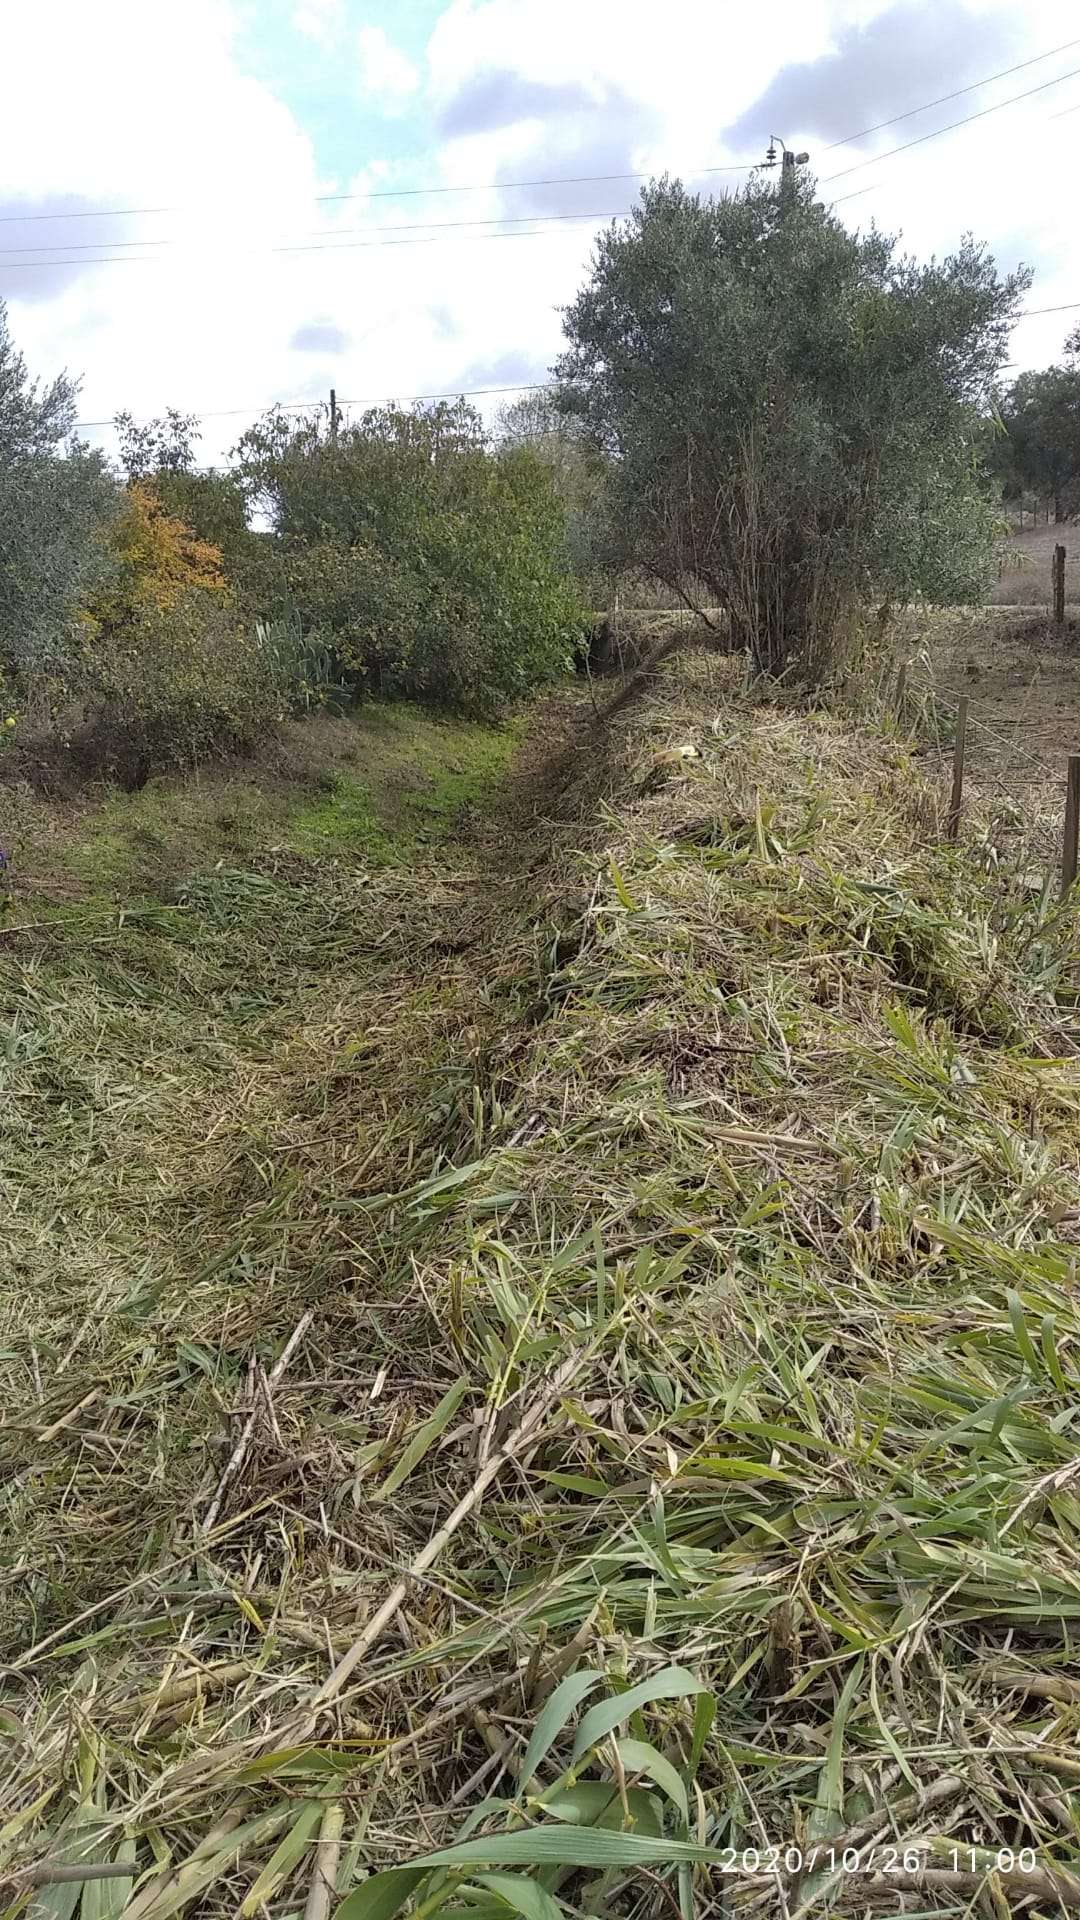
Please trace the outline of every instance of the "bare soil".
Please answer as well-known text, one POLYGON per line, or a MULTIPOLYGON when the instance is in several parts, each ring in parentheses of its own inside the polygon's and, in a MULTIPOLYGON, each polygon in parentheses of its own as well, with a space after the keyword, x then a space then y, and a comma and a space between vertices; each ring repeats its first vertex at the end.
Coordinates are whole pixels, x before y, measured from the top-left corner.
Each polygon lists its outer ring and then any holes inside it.
POLYGON ((1005 611, 944 618, 929 649, 941 732, 940 744, 927 745, 920 756, 946 804, 951 780, 955 715, 960 696, 969 698, 965 790, 966 811, 987 815, 998 838, 1029 847, 1033 858, 1056 862, 1060 852, 1068 755, 1080 751, 1080 618, 1069 616, 1061 629, 1055 628, 1043 613, 1005 611))

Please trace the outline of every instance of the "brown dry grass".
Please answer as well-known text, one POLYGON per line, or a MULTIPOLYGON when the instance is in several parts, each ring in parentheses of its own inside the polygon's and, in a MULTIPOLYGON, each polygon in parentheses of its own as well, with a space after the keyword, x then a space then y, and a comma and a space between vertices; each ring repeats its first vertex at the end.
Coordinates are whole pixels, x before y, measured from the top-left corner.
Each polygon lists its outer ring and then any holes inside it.
POLYGON ((1080 603, 1080 524, 1069 523, 1013 531, 1003 545, 1000 577, 990 596, 992 605, 1041 607, 1050 605, 1051 563, 1055 546, 1060 543, 1066 546, 1066 603, 1080 603))
MULTIPOLYGON (((421 867, 375 875, 264 853, 249 870, 194 874, 177 909, 100 921, 76 913, 0 947, 0 984, 18 1011, 5 1056, 8 1133, 0 1161, 19 1228, 0 1425, 9 1530, 0 1868, 24 1913, 28 1873, 123 1857, 114 1916, 295 1915, 312 1889, 314 1820, 345 1825, 338 1892, 471 1825, 488 1865, 523 1836, 570 1864, 594 1834, 565 1818, 569 1792, 612 1806, 620 1870, 651 1835, 665 1876, 684 1837, 738 1848, 848 1832, 933 1846, 1038 1847, 1045 1911, 1074 1888, 1075 1841, 1059 1816, 1077 1769, 1065 1638, 1080 1622, 1074 1417, 1080 1362, 1073 1237, 1080 1212, 1080 1101, 1074 911, 1004 898, 970 854, 937 844, 907 744, 840 713, 809 713, 741 690, 733 663, 702 655, 665 661, 643 702, 621 708, 602 743, 585 707, 570 790, 537 752, 510 823, 421 867), (543 1421, 322 1708, 329 1675, 531 1408, 543 1421), (580 1661, 611 1731, 628 1684, 644 1717, 617 1749, 563 1703, 543 1755, 527 1749, 556 1673, 580 1661), (203 1522, 249 1406, 255 1435, 209 1533, 203 1522), (299 1326, 294 1363, 273 1391, 261 1382, 299 1326), (317 1739, 288 1750, 316 1705, 317 1739)), ((811 1888, 767 1875, 675 1881, 623 1872, 604 1881, 564 1872, 555 1888, 564 1911, 653 1920, 664 1910, 794 1914, 811 1888)), ((420 1911, 501 1913, 458 1868, 420 1911)), ((989 1862, 983 1854, 934 1911, 971 1911, 989 1862)), ((512 1882, 502 1904, 543 1914, 540 1881, 512 1882)), ((62 1880, 37 1905, 71 1920, 62 1880)), ((104 1920, 90 1881, 78 1920, 104 1920)))
POLYGON ((967 696, 969 707, 964 794, 966 816, 979 816, 993 852, 1030 863, 1032 870, 1055 868, 1060 856, 1068 755, 1080 750, 1080 621, 1070 617, 1059 631, 1041 614, 1006 610, 940 615, 931 627, 929 644, 911 675, 916 706, 922 703, 928 724, 916 753, 942 811, 951 783, 955 717, 960 696, 967 696))

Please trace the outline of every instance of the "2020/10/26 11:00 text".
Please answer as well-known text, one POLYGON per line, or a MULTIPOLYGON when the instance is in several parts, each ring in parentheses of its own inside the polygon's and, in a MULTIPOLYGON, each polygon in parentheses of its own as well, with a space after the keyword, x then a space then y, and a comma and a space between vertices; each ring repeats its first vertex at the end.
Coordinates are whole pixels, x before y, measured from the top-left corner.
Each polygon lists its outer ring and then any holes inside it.
POLYGON ((838 1849, 825 1845, 800 1846, 794 1843, 783 1847, 773 1846, 723 1849, 719 1869, 722 1874, 767 1874, 842 1873, 864 1875, 917 1873, 932 1865, 955 1872, 980 1873, 1036 1873, 1038 1863, 1034 1848, 999 1849, 994 1852, 980 1848, 876 1845, 838 1849))

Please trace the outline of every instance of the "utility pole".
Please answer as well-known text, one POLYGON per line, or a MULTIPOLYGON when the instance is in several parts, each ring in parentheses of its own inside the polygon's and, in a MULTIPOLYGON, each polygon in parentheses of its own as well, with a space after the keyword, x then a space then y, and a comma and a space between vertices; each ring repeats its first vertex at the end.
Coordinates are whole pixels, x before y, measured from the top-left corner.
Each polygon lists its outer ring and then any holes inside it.
POLYGON ((330 388, 330 409, 329 414, 331 443, 336 443, 338 430, 338 413, 336 399, 336 389, 330 388))
POLYGON ((790 207, 796 179, 796 168, 808 162, 810 156, 807 151, 793 152, 781 137, 771 133, 765 164, 768 169, 774 167, 777 160, 777 143, 780 148, 781 169, 780 190, 780 204, 781 218, 785 217, 790 207))

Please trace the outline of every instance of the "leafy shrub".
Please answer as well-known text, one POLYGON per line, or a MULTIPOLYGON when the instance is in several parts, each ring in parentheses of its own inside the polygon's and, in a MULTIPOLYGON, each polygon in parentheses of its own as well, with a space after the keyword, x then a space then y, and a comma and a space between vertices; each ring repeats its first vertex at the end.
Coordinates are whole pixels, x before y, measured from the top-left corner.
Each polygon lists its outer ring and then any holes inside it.
POLYGON ((313 632, 305 634, 299 615, 294 612, 291 616, 255 621, 255 636, 265 669, 277 691, 282 708, 303 712, 321 704, 348 704, 350 689, 342 681, 340 663, 334 649, 313 632))
POLYGON ((206 592, 192 587, 165 604, 143 603, 128 621, 99 631, 87 651, 83 674, 84 722, 73 744, 81 761, 133 788, 143 784, 155 771, 174 765, 190 764, 248 748, 284 713, 281 691, 269 658, 257 635, 241 626, 232 610, 206 592))
POLYGON ((157 768, 191 763, 245 748, 294 702, 283 684, 282 662, 236 612, 222 569, 220 550, 165 510, 155 486, 138 480, 128 487, 123 510, 110 530, 111 569, 84 609, 84 638, 80 670, 71 683, 83 706, 74 744, 81 760, 131 786, 141 785, 157 768))
POLYGON ((271 516, 275 530, 276 590, 301 616, 305 634, 319 637, 358 689, 417 696, 456 706, 485 708, 570 665, 583 614, 566 563, 565 518, 549 463, 528 447, 497 456, 485 447, 480 418, 463 403, 409 413, 390 409, 370 413, 329 440, 318 417, 298 424, 272 415, 240 443, 251 500, 271 516))
POLYGON ((108 531, 108 545, 112 563, 106 576, 85 602, 85 621, 92 632, 112 636, 151 610, 167 612, 192 591, 224 603, 230 592, 222 570, 221 551, 211 543, 199 539, 184 522, 167 512, 153 485, 137 481, 128 487, 122 509, 108 531))
POLYGON ((339 674, 359 689, 383 690, 404 667, 415 613, 415 584, 409 569, 398 565, 368 540, 349 546, 328 538, 309 545, 296 545, 283 556, 282 578, 305 635, 331 652, 339 674))
POLYGON ((584 622, 577 590, 560 564, 564 524, 550 472, 538 455, 524 448, 487 462, 472 477, 471 497, 460 509, 429 515, 419 529, 413 569, 412 618, 403 676, 404 688, 448 704, 484 707, 569 667, 584 622))

